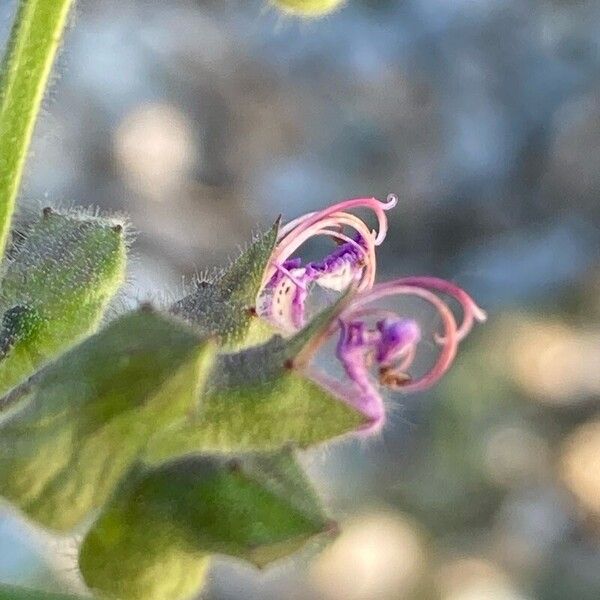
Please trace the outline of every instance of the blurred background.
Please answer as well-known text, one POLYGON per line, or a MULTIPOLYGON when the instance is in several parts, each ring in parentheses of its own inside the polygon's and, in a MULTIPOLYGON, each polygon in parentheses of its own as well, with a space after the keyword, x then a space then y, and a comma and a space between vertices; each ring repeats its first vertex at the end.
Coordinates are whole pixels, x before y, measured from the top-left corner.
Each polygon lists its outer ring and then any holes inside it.
MULTIPOLYGON (((460 282, 491 315, 464 344, 451 374, 431 393, 390 397, 391 417, 383 435, 367 442, 346 442, 306 453, 304 460, 333 516, 342 522, 343 534, 321 554, 308 551, 261 574, 233 561, 217 560, 204 600, 531 600, 598 600, 600 592, 600 8, 596 0, 349 0, 345 8, 323 20, 307 22, 281 16, 263 0, 80 0, 37 131, 22 198, 23 205, 75 204, 128 213, 138 233, 125 301, 180 296, 184 280, 224 261, 279 213, 289 218, 350 196, 398 194, 401 202, 391 215, 391 231, 381 251, 380 279, 402 274, 432 274, 460 282)), ((0 581, 54 588, 74 586, 73 548, 54 544, 0 506, 0 581)), ((0 39, 6 39, 16 1, 1 1, 0 39)))

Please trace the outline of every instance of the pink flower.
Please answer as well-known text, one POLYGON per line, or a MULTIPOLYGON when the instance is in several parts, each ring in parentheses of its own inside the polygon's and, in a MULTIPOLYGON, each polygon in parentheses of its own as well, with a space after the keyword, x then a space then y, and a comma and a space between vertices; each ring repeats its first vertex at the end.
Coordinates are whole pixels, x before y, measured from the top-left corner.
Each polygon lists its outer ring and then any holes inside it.
POLYGON ((304 367, 311 378, 370 419, 367 432, 379 431, 385 422, 385 406, 380 391, 382 387, 407 392, 424 390, 435 384, 447 371, 455 358, 459 344, 471 330, 475 322, 485 322, 486 314, 464 290, 447 281, 431 277, 407 277, 376 285, 369 290, 354 295, 325 335, 306 349, 294 366, 304 367), (442 319, 443 332, 432 337, 440 351, 432 367, 424 374, 415 379, 410 373, 419 345, 423 340, 421 329, 416 320, 371 305, 384 297, 410 295, 423 299, 433 306, 442 319), (344 381, 338 380, 310 364, 312 358, 327 339, 338 334, 336 354, 348 378, 344 381), (463 312, 461 323, 457 324, 455 315, 439 294, 447 295, 458 302, 463 312))
POLYGON ((278 242, 265 276, 256 312, 284 332, 294 332, 304 326, 306 319, 306 300, 313 285, 340 292, 353 285, 351 293, 337 318, 326 331, 315 338, 293 362, 293 367, 302 369, 314 380, 340 399, 364 414, 370 422, 365 431, 371 432, 379 430, 385 422, 385 408, 380 389, 385 388, 407 392, 423 390, 435 384, 447 371, 455 358, 459 344, 471 330, 475 322, 485 321, 486 314, 465 291, 450 282, 433 277, 406 277, 375 285, 376 265, 375 248, 384 241, 387 231, 387 211, 397 204, 396 196, 389 196, 385 204, 374 198, 347 200, 321 211, 310 213, 287 224, 280 230, 278 242), (374 306, 382 298, 407 295, 417 297, 430 304, 441 318, 443 331, 433 335, 431 341, 439 350, 433 365, 423 375, 415 376, 411 373, 419 345, 425 340, 419 323, 413 318, 374 306), (337 336, 336 356, 345 372, 344 379, 337 379, 312 365, 312 360, 321 346, 333 336, 337 336), (340 244, 334 251, 321 260, 304 264, 295 254, 308 239, 315 236, 328 236, 340 244), (378 221, 378 232, 370 230, 364 222, 348 210, 366 208, 374 212, 378 221), (443 296, 449 297, 459 304, 463 314, 459 323, 443 296))
POLYGON ((385 212, 396 205, 397 197, 390 196, 385 204, 374 198, 361 198, 343 201, 321 211, 309 213, 286 224, 279 232, 278 242, 265 276, 257 304, 257 313, 284 331, 294 331, 302 327, 306 320, 306 300, 313 284, 340 292, 355 282, 358 290, 367 290, 373 286, 375 279, 376 262, 375 247, 384 241, 387 231, 387 218, 385 212), (339 244, 334 251, 321 260, 303 264, 301 258, 293 258, 296 251, 309 239, 316 236, 328 236, 339 244), (378 220, 378 232, 371 231, 361 219, 347 211, 359 208, 372 209, 378 220), (345 228, 353 231, 349 233, 344 233, 345 228))

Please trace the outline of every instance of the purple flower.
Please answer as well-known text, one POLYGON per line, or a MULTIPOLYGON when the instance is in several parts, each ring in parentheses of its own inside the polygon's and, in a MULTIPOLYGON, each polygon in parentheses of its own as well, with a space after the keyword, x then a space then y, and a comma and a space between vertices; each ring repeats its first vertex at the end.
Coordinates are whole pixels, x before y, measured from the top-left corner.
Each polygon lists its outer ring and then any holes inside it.
POLYGON ((385 422, 385 407, 380 391, 382 387, 406 392, 423 390, 433 385, 445 374, 455 358, 460 341, 468 334, 476 321, 485 321, 486 314, 464 290, 447 281, 431 277, 407 277, 377 285, 353 296, 325 336, 317 340, 302 356, 301 363, 293 366, 304 367, 312 378, 343 401, 354 407, 371 420, 367 432, 379 431, 385 422), (420 298, 433 306, 441 318, 444 332, 433 335, 433 341, 440 350, 434 363, 425 374, 415 378, 410 373, 422 335, 421 329, 415 320, 398 315, 391 311, 370 306, 379 299, 401 295, 411 295, 420 298), (338 380, 310 365, 310 361, 324 341, 334 335, 338 335, 336 354, 348 378, 344 381, 338 380), (452 310, 439 294, 447 295, 459 303, 463 312, 462 321, 458 325, 452 310))
POLYGON ((353 291, 340 313, 327 330, 314 338, 290 366, 300 369, 342 401, 354 407, 367 417, 370 423, 365 432, 379 431, 385 422, 385 407, 381 392, 382 387, 406 392, 423 390, 435 384, 447 371, 455 358, 459 344, 471 330, 476 321, 485 321, 486 314, 465 291, 450 282, 433 277, 406 277, 375 285, 376 260, 375 247, 382 243, 387 233, 387 218, 385 212, 397 204, 396 196, 389 196, 386 204, 372 197, 344 201, 319 212, 310 213, 285 225, 280 231, 277 245, 265 274, 257 305, 257 314, 268 320, 284 333, 297 332, 306 322, 306 300, 313 284, 337 292, 353 286, 353 291), (374 306, 380 299, 406 295, 414 296, 430 304, 441 318, 443 331, 434 334, 429 342, 439 350, 432 366, 423 374, 416 376, 412 373, 417 352, 424 337, 419 323, 413 318, 374 306), (323 235, 338 241, 338 247, 323 259, 305 264, 293 254, 310 238, 323 235), (333 336, 337 336, 336 356, 346 376, 342 379, 336 378, 311 365, 312 360, 321 346, 333 336), (371 231, 363 221, 347 210, 365 208, 374 212, 378 220, 378 232, 371 231), (453 299, 463 309, 460 324, 442 295, 453 299))
POLYGON ((398 199, 391 195, 385 204, 374 198, 362 198, 343 201, 321 211, 309 213, 286 224, 280 231, 277 245, 264 278, 262 289, 257 302, 257 313, 285 332, 295 331, 303 326, 306 320, 305 303, 311 288, 315 284, 326 289, 341 291, 355 283, 359 291, 369 289, 374 285, 376 264, 375 247, 383 241, 387 232, 387 218, 385 212, 396 205, 398 199), (317 236, 328 236, 339 244, 334 251, 319 261, 303 264, 301 259, 292 257, 308 239, 317 236), (362 208, 373 210, 378 220, 379 228, 378 232, 371 231, 361 219, 347 210, 362 208), (353 230, 345 234, 344 229, 353 230))

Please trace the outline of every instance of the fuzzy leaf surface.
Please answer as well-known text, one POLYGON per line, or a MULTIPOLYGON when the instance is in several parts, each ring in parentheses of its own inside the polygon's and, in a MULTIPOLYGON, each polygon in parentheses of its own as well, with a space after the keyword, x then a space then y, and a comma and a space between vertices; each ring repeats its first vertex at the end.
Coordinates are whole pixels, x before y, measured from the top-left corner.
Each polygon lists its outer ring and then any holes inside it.
POLYGON ((124 280, 126 253, 124 237, 119 227, 107 220, 76 215, 64 215, 48 211, 32 226, 13 257, 8 261, 0 287, 0 395, 31 374, 41 365, 96 329, 108 303, 124 280))
POLYGON ((313 537, 330 529, 314 492, 292 453, 286 451, 277 455, 247 456, 228 461, 221 458, 202 456, 186 457, 152 468, 140 466, 122 487, 83 541, 80 554, 80 568, 88 585, 112 597, 133 600, 148 598, 155 600, 176 600, 193 596, 200 584, 194 577, 201 573, 207 554, 225 554, 248 560, 260 567, 293 553, 313 537))
POLYGON ((22 0, 19 5, 0 70, 0 259, 3 255, 9 233, 11 221, 29 147, 49 76, 62 38, 72 0, 22 0))
POLYGON ((326 329, 339 310, 342 300, 316 317, 313 322, 291 338, 286 339, 276 336, 265 344, 234 353, 219 355, 202 396, 197 417, 185 418, 154 437, 148 448, 147 460, 159 461, 178 455, 193 452, 239 452, 273 450, 290 443, 304 447, 319 443, 355 431, 367 422, 364 416, 313 381, 303 370, 290 367, 311 341, 326 329))
POLYGON ((4 585, 0 585, 0 600, 84 600, 82 597, 65 594, 47 592, 20 587, 4 585))
POLYGON ((0 494, 10 500, 34 520, 51 529, 68 532, 104 503, 120 479, 138 457, 151 435, 183 414, 194 411, 200 388, 212 362, 215 344, 203 340, 187 326, 151 312, 137 311, 117 319, 105 329, 65 354, 19 389, 25 396, 16 409, 6 415, 0 423, 0 494))
POLYGON ((273 328, 265 321, 258 318, 253 312, 267 266, 276 244, 279 225, 278 220, 269 230, 256 237, 251 243, 229 266, 210 280, 197 282, 195 291, 175 303, 171 308, 171 312, 186 320, 205 335, 215 335, 219 338, 224 349, 231 351, 262 343, 274 335, 273 328))

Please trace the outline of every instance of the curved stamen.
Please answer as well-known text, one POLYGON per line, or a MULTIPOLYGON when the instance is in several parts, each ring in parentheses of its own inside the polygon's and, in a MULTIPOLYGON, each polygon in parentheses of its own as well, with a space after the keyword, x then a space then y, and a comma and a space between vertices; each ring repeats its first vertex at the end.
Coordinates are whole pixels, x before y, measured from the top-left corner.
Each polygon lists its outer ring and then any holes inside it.
MULTIPOLYGON (((385 213, 396 205, 398 201, 396 195, 390 195, 385 203, 373 198, 360 198, 343 201, 333 205, 321 211, 312 212, 293 220, 282 227, 279 233, 275 259, 283 257, 284 255, 288 257, 309 238, 330 226, 334 227, 347 226, 355 230, 367 244, 372 239, 374 245, 381 245, 387 233, 387 217, 385 213), (364 208, 372 210, 376 215, 378 222, 378 232, 370 231, 362 220, 346 210, 364 208)), ((374 259, 374 251, 371 251, 368 260, 374 259)))
MULTIPOLYGON (((393 289, 396 285, 401 285, 419 288, 424 288, 437 291, 453 298, 459 303, 463 312, 463 319, 457 330, 457 335, 458 341, 464 339, 471 330, 475 322, 485 322, 487 318, 486 312, 479 307, 468 293, 461 288, 449 281, 440 278, 425 276, 411 276, 402 278, 377 286, 380 291, 388 288, 393 289)), ((444 339, 437 335, 436 340, 439 344, 444 344, 444 339)))
POLYGON ((381 428, 384 418, 384 403, 379 391, 380 386, 410 392, 423 390, 433 385, 448 371, 456 355, 459 343, 470 330, 474 322, 485 319, 485 313, 466 292, 449 282, 437 278, 419 277, 408 277, 378 285, 351 298, 338 317, 321 336, 312 340, 294 363, 296 367, 305 369, 312 378, 342 400, 354 407, 371 420, 369 431, 381 428), (379 300, 396 295, 409 295, 418 297, 431 305, 442 320, 442 332, 433 336, 441 348, 433 366, 424 374, 413 381, 407 371, 413 364, 421 337, 420 329, 415 321, 399 317, 396 312, 368 305, 379 300), (347 375, 348 381, 338 381, 312 367, 310 363, 321 346, 335 334, 339 335, 336 353, 347 375), (463 318, 459 327, 451 308, 435 292, 449 296, 461 303, 463 318), (368 326, 366 320, 378 319, 374 329, 368 326))
POLYGON ((390 196, 385 204, 374 198, 359 198, 342 202, 317 212, 313 212, 298 218, 283 226, 279 232, 277 244, 265 273, 257 301, 258 314, 269 319, 282 330, 295 330, 302 326, 305 320, 305 303, 310 285, 314 283, 324 288, 340 291, 356 281, 358 291, 368 290, 374 285, 376 269, 375 246, 384 239, 387 231, 387 218, 385 212, 397 204, 396 196, 390 196), (319 236, 325 236, 342 243, 336 250, 318 262, 310 262, 305 265, 298 259, 292 259, 295 252, 310 239, 319 236), (346 210, 366 207, 374 212, 378 221, 378 232, 373 231, 358 217, 346 210), (354 237, 344 232, 344 228, 354 230, 354 237), (281 278, 286 276, 290 285, 281 278))
POLYGON ((283 226, 280 231, 280 238, 286 236, 289 232, 298 228, 304 228, 309 227, 320 219, 335 213, 355 208, 369 208, 377 215, 379 231, 375 239, 375 245, 380 245, 385 238, 387 231, 387 218, 384 212, 396 206, 398 199, 394 194, 389 194, 385 203, 375 198, 361 198, 346 200, 331 206, 321 211, 314 211, 297 218, 283 226))
POLYGON ((375 286, 372 290, 356 296, 342 313, 340 319, 352 319, 355 309, 361 310, 364 305, 392 295, 412 295, 422 298, 434 307, 442 320, 444 334, 442 339, 442 349, 433 367, 424 375, 415 381, 411 381, 402 386, 403 391, 415 391, 424 389, 431 386, 444 375, 454 360, 459 342, 458 329, 453 313, 447 305, 436 295, 428 289, 405 284, 403 279, 375 286))
MULTIPOLYGON (((359 289, 368 289, 374 285, 376 269, 376 257, 372 246, 366 248, 354 239, 340 232, 327 229, 313 233, 310 237, 325 236, 333 238, 344 242, 355 249, 363 255, 363 272, 359 284, 359 289)), ((328 257, 326 257, 323 262, 326 262, 328 257)))
POLYGON ((281 264, 291 257, 295 251, 309 239, 316 236, 325 235, 339 239, 339 232, 332 233, 331 227, 346 226, 353 228, 357 233, 360 240, 364 241, 366 248, 361 247, 365 255, 365 272, 361 282, 361 289, 371 287, 374 281, 376 265, 376 259, 373 234, 359 217, 345 213, 338 214, 324 218, 311 226, 300 231, 295 230, 279 242, 271 259, 271 264, 265 275, 265 283, 270 280, 274 273, 277 264, 281 264))

